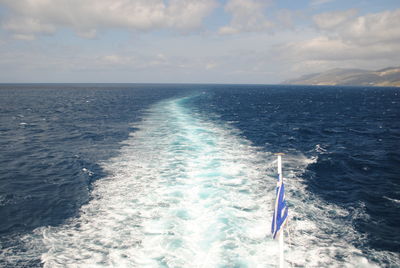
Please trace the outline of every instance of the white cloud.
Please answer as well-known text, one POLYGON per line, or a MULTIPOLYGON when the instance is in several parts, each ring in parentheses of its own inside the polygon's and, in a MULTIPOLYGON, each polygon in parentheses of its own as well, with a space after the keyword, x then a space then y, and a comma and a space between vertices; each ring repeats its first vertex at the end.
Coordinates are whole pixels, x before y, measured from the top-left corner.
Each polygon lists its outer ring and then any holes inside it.
POLYGON ((334 2, 336 0, 311 0, 310 5, 313 6, 322 5, 330 2, 334 2))
POLYGON ((123 57, 119 55, 115 54, 110 54, 112 55, 108 55, 100 57, 99 60, 101 62, 104 64, 109 65, 107 64, 114 65, 124 65, 133 61, 132 60, 130 57, 123 57))
POLYGON ((97 35, 97 30, 95 29, 83 29, 85 30, 78 29, 77 31, 76 29, 76 34, 81 37, 83 38, 90 39, 94 39, 97 35))
POLYGON ((31 41, 36 39, 35 36, 36 35, 30 34, 13 34, 13 38, 17 40, 20 40, 31 41))
POLYGON ((58 27, 66 27, 74 29, 80 36, 84 37, 93 38, 99 28, 124 28, 133 30, 146 31, 161 29, 171 29, 181 31, 189 31, 201 27, 203 19, 215 8, 216 4, 215 0, 171 0, 167 2, 162 0, 115 0, 111 1, 105 0, 28 0, 2 0, 1 3, 7 7, 11 13, 3 24, 3 28, 16 34, 50 34, 55 32, 58 27))
POLYGON ((294 12, 290 10, 286 9, 281 9, 276 13, 276 17, 279 23, 283 28, 288 29, 293 29, 294 27, 294 18, 300 13, 298 12, 294 12))
POLYGON ((284 49, 291 52, 288 56, 296 59, 306 60, 339 61, 365 60, 400 58, 400 47, 394 44, 376 44, 365 46, 361 46, 338 39, 332 39, 323 36, 321 37, 317 37, 310 40, 288 44, 284 49))
POLYGON ((274 25, 269 21, 264 14, 265 9, 270 3, 270 1, 254 0, 229 0, 224 8, 227 13, 231 14, 232 18, 230 24, 219 29, 219 34, 234 34, 242 32, 253 32, 262 31, 270 28, 274 25))
POLYGON ((15 17, 17 18, 12 18, 7 21, 3 24, 3 28, 9 31, 14 32, 20 34, 34 34, 39 33, 50 34, 55 32, 55 27, 52 25, 45 23, 41 22, 39 19, 27 17, 15 17))
POLYGON ((274 20, 274 29, 273 33, 275 34, 282 31, 291 31, 293 37, 293 31, 298 32, 299 30, 303 30, 309 27, 309 23, 310 17, 305 10, 295 10, 283 8, 284 9, 277 9, 271 16, 274 20))
POLYGON ((364 45, 380 43, 384 45, 388 42, 400 42, 400 9, 364 15, 365 16, 354 17, 356 10, 352 9, 346 11, 325 13, 314 16, 313 20, 319 29, 329 36, 333 36, 344 41, 361 45, 364 45))
POLYGON ((338 27, 342 27, 346 25, 344 24, 350 20, 350 19, 354 18, 357 13, 357 9, 348 9, 350 10, 340 11, 328 12, 319 14, 314 16, 313 20, 317 27, 322 30, 332 30, 338 27))
POLYGON ((399 46, 400 36, 400 9, 382 12, 380 13, 370 14, 363 16, 358 17, 347 25, 343 25, 342 29, 339 29, 341 37, 344 39, 349 38, 352 42, 360 44, 373 44, 380 43, 384 44, 390 42, 396 42, 399 46))
MULTIPOLYGON (((17 45, 5 31, 0 31, 0 78, 4 81, 29 81, 79 81, 216 82, 243 83, 250 82, 266 83, 276 82, 302 74, 338 67, 378 69, 385 66, 396 65, 400 62, 400 9, 372 14, 357 14, 355 9, 322 13, 311 18, 302 10, 280 9, 279 5, 269 6, 272 1, 250 0, 226 0, 224 8, 229 17, 217 33, 204 32, 190 35, 170 34, 120 35, 118 30, 111 40, 106 38, 93 41, 80 41, 68 36, 61 38, 62 29, 70 30, 85 38, 92 38, 108 29, 124 29, 136 31, 171 30, 179 32, 198 30, 205 18, 216 6, 216 0, 112 0, 0 0, 1 26, 17 39, 32 40, 43 34, 50 35, 60 31, 56 38, 40 38, 36 41, 29 43, 29 47, 17 45), (253 33, 232 35, 227 38, 218 34, 247 33, 253 33), (274 30, 273 38, 264 32, 274 30), (310 26, 310 18, 314 22, 314 27, 310 26)), ((210 17, 210 24, 212 28, 226 18, 210 17)), ((218 16, 220 12, 214 12, 213 16, 218 16)))
POLYGON ((211 63, 207 63, 205 67, 206 70, 210 70, 215 68, 219 65, 218 64, 214 62, 209 62, 211 63))
POLYGON ((292 41, 276 49, 275 54, 280 55, 282 62, 287 62, 293 72, 300 74, 315 72, 338 67, 376 69, 393 65, 398 65, 400 61, 400 9, 389 11, 368 14, 356 17, 356 11, 352 9, 347 11, 323 13, 315 16, 313 20, 319 31, 314 34, 314 36, 307 39, 292 41))

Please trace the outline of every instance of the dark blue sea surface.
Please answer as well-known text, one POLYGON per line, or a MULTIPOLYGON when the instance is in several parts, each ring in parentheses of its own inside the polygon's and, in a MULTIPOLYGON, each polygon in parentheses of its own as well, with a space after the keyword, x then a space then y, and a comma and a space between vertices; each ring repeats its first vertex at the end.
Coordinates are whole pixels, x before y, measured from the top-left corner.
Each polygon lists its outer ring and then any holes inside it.
MULTIPOLYGON (((184 199, 181 192, 175 189, 177 179, 186 178, 193 179, 200 169, 195 159, 209 159, 208 152, 224 154, 205 165, 210 172, 206 177, 215 180, 204 185, 186 186, 186 191, 203 187, 215 191, 230 192, 240 188, 216 188, 218 178, 234 179, 235 175, 221 169, 225 164, 237 163, 243 170, 233 174, 258 178, 247 170, 263 170, 260 161, 269 160, 272 153, 283 152, 292 161, 285 171, 296 170, 296 174, 288 176, 288 201, 292 225, 295 230, 294 246, 307 246, 318 251, 318 260, 311 256, 293 265, 310 267, 337 266, 350 262, 355 255, 381 267, 396 267, 400 260, 400 88, 307 86, 227 85, 89 84, 11 84, 0 87, 0 266, 8 267, 75 266, 85 267, 96 254, 72 260, 61 253, 64 247, 72 248, 71 244, 54 246, 55 240, 63 236, 83 236, 77 243, 87 243, 85 224, 103 216, 89 217, 92 212, 85 207, 99 206, 97 210, 107 210, 99 200, 115 198, 120 204, 129 199, 113 191, 103 197, 99 189, 122 189, 124 185, 118 185, 118 178, 135 174, 131 181, 147 178, 144 182, 153 182, 159 188, 170 189, 179 202, 197 207, 197 201, 184 199), (315 212, 300 211, 295 202, 308 203, 329 215, 322 218, 315 212), (313 245, 305 238, 314 234, 301 224, 312 224, 318 231, 313 245), (232 145, 239 139, 236 152, 223 142, 232 139, 232 145), (239 158, 248 154, 260 157, 249 162, 239 158), (340 252, 340 248, 351 248, 355 253, 350 256, 340 252), (156 181, 161 177, 175 180, 170 184, 156 181), (131 166, 124 176, 116 175, 126 166, 131 166), (291 176, 299 182, 298 189, 289 180, 291 176), (329 221, 328 225, 319 226, 322 221, 329 221), (106 186, 111 176, 113 184, 106 186)), ((133 212, 126 208, 133 222, 140 213, 140 224, 125 235, 145 237, 131 248, 146 248, 146 220, 175 216, 180 220, 197 224, 196 216, 190 216, 191 210, 162 214, 177 202, 147 200, 139 195, 141 182, 129 191, 137 211, 133 212), (143 216, 153 201, 157 216, 143 216)), ((260 257, 241 257, 240 247, 254 247, 270 241, 243 235, 250 232, 244 231, 228 243, 220 245, 230 257, 220 261, 210 253, 210 267, 251 267, 255 264, 270 265, 260 257)), ((181 236, 165 246, 169 251, 162 256, 153 257, 159 267, 188 266, 188 262, 173 255, 171 247, 177 252, 185 248, 195 252, 185 241, 184 227, 158 233, 171 237, 180 232, 181 236)), ((219 247, 217 241, 225 241, 227 234, 236 234, 232 226, 240 226, 241 217, 220 217, 218 223, 228 226, 204 247, 219 247)), ((115 266, 111 243, 99 241, 95 245, 105 245, 95 251, 104 253, 95 265, 115 266)), ((139 268, 144 263, 134 252, 121 254, 121 264, 139 268)), ((264 212, 261 198, 256 209, 246 204, 241 210, 250 213, 248 219, 259 219, 264 212)), ((270 186, 260 186, 256 190, 244 189, 249 185, 243 182, 238 193, 262 191, 257 195, 247 195, 249 203, 270 186)), ((209 215, 213 206, 208 203, 203 213, 209 215)), ((223 215, 234 215, 224 210, 223 215)), ((223 202, 230 203, 228 196, 223 202)), ((215 208, 214 213, 223 213, 215 208)))
MULTIPOLYGON (((81 206, 89 200, 91 183, 105 175, 97 162, 110 158, 120 146, 119 142, 126 139, 133 130, 130 123, 140 120, 145 108, 155 102, 181 94, 182 86, 95 84, 55 84, 51 85, 31 84, 21 85, 0 85, 0 220, 1 250, 12 247, 18 254, 18 248, 14 249, 15 239, 15 235, 28 232, 40 226, 60 224, 66 219, 75 215, 81 206)), ((0 259, 0 265, 12 265, 5 259, 0 259)))
POLYGON ((364 241, 353 241, 361 249, 372 248, 400 253, 400 95, 400 88, 394 88, 292 86, 228 86, 214 90, 200 99, 193 100, 197 105, 208 111, 212 111, 225 121, 229 121, 242 131, 243 135, 257 145, 274 152, 289 152, 296 150, 308 155, 318 155, 318 161, 309 165, 303 174, 309 191, 316 194, 328 202, 333 203, 345 208, 351 212, 346 220, 368 239, 364 241), (364 210, 365 215, 355 215, 360 207, 364 210))

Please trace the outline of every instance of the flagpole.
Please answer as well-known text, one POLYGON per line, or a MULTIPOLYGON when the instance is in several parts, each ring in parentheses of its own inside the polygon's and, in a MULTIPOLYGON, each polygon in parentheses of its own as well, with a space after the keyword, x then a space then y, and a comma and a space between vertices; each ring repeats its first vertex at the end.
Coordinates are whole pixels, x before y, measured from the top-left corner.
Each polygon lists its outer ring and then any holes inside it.
MULTIPOLYGON (((284 234, 283 227, 282 227, 279 233, 279 267, 282 268, 284 267, 284 234)), ((278 159, 278 169, 279 183, 281 183, 283 182, 282 169, 282 154, 279 154, 277 155, 278 159)))
POLYGON ((273 238, 279 240, 279 267, 282 268, 284 267, 284 227, 287 220, 288 213, 288 209, 286 205, 285 198, 285 189, 283 181, 282 168, 282 153, 278 153, 277 156, 278 157, 277 161, 278 171, 277 169, 278 176, 278 180, 276 188, 276 196, 273 216, 271 230, 273 238))
POLYGON ((282 229, 279 236, 280 236, 279 239, 279 246, 280 254, 279 254, 280 256, 279 267, 282 268, 284 267, 284 234, 283 229, 282 229))

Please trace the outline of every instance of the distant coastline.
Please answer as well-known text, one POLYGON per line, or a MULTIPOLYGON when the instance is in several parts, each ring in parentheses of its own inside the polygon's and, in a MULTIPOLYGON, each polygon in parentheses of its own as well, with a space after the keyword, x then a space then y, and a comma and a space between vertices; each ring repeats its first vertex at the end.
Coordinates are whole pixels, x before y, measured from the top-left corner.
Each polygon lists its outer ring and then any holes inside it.
POLYGON ((298 78, 294 79, 287 80, 282 82, 282 84, 288 84, 293 85, 297 84, 306 85, 335 85, 358 86, 379 86, 400 87, 400 67, 390 67, 375 71, 371 71, 359 69, 344 69, 338 68, 319 73, 304 75, 298 78))

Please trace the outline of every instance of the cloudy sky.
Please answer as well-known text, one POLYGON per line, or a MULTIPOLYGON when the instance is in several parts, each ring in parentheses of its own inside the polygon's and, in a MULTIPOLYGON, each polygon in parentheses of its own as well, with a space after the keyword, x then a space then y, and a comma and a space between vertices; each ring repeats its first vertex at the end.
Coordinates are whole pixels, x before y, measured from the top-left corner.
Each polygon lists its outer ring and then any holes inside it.
POLYGON ((376 69, 400 65, 400 0, 163 0, 0 0, 0 82, 102 82, 253 83, 273 84, 304 74, 322 71, 338 67, 351 68, 376 69))

